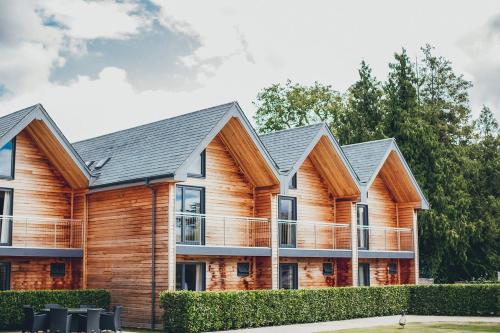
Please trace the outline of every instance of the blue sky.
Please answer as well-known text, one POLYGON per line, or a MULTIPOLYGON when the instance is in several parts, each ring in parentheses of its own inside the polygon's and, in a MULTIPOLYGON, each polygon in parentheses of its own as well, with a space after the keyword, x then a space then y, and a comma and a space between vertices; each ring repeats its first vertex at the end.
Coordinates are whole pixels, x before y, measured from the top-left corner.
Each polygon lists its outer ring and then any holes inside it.
POLYGON ((141 1, 27 0, 23 1, 7 0, 0 2, 0 114, 5 114, 38 102, 42 103, 71 140, 81 139, 230 101, 237 100, 250 118, 255 111, 252 102, 260 89, 271 84, 288 80, 309 84, 317 81, 327 84, 343 92, 356 80, 358 64, 364 59, 372 66, 378 78, 384 79, 393 53, 404 46, 412 57, 417 57, 419 48, 427 43, 434 45, 437 53, 450 59, 456 69, 475 84, 471 96, 471 104, 476 114, 483 104, 489 105, 500 119, 500 2, 485 0, 471 2, 379 0, 375 2, 361 1, 208 1, 141 1))

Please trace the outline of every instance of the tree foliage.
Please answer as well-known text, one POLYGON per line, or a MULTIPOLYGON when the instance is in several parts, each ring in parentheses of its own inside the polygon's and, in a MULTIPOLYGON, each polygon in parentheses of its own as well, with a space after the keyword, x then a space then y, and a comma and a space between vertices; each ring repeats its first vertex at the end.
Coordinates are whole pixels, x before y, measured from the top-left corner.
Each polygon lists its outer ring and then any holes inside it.
POLYGON ((372 74, 371 68, 363 61, 360 66, 358 80, 343 94, 319 82, 309 87, 288 81, 285 85, 276 84, 262 90, 258 95, 255 103, 257 110, 255 117, 258 129, 262 133, 325 121, 342 144, 347 144, 389 137, 395 138, 431 205, 431 210, 419 214, 420 263, 422 275, 434 277, 443 282, 491 278, 500 270, 500 148, 499 125, 490 109, 485 106, 476 120, 471 119, 472 112, 469 101, 469 92, 472 84, 454 70, 450 61, 443 57, 435 55, 433 47, 426 45, 421 50, 420 62, 411 61, 405 49, 395 53, 385 81, 380 83, 372 74))

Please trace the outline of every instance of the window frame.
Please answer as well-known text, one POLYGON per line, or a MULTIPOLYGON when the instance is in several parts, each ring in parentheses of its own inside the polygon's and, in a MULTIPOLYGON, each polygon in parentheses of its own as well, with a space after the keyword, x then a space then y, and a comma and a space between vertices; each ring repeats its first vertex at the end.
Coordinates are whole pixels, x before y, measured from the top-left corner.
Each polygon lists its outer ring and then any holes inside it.
POLYGON ((324 276, 333 276, 335 274, 334 265, 332 262, 323 262, 323 265, 322 272, 324 276), (329 266, 331 269, 330 273, 326 273, 324 268, 329 266))
POLYGON ((187 175, 188 177, 193 178, 205 178, 206 176, 206 149, 204 149, 200 154, 201 172, 200 174, 192 173, 188 172, 187 175))
POLYGON ((16 146, 16 137, 13 138, 13 139, 8 142, 12 142, 12 147, 11 162, 11 166, 10 175, 1 175, 0 173, 0 179, 7 180, 14 180, 15 178, 15 174, 16 146))
POLYGON ((292 177, 289 182, 288 187, 288 189, 297 189, 297 171, 292 177))
POLYGON ((237 265, 237 276, 240 277, 246 277, 250 276, 250 263, 248 262, 238 262, 237 265), (244 266, 247 268, 246 271, 246 272, 240 270, 241 265, 242 266, 244 266))
MULTIPOLYGON (((206 263, 204 262, 177 262, 176 264, 176 275, 177 277, 178 268, 177 266, 182 266, 181 280, 184 281, 185 279, 185 269, 186 265, 200 265, 201 267, 201 290, 199 291, 206 291, 206 263)), ((186 289, 177 289, 177 280, 175 281, 176 285, 176 290, 188 290, 186 289)))
POLYGON ((298 263, 279 263, 279 289, 285 289, 282 285, 283 282, 281 278, 282 274, 282 267, 287 266, 291 267, 293 276, 292 283, 292 288, 286 288, 289 290, 295 290, 299 289, 298 278, 298 263))
POLYGON ((51 278, 64 278, 66 275, 66 263, 56 262, 52 262, 50 265, 50 274, 51 278), (62 272, 60 272, 59 268, 63 268, 62 272), (57 269, 55 268, 58 267, 57 269))
POLYGON ((399 270, 398 263, 394 262, 389 262, 387 266, 388 274, 391 275, 397 275, 399 270), (391 267, 393 268, 395 269, 391 269, 391 267))
MULTIPOLYGON (((297 221, 297 198, 290 196, 281 196, 281 194, 278 198, 278 221, 297 221), (286 220, 280 219, 281 206, 282 200, 290 200, 292 203, 292 217, 290 220, 286 220)), ((292 235, 291 236, 292 240, 290 244, 282 242, 282 229, 283 228, 279 227, 279 248, 296 248, 297 239, 296 234, 296 223, 287 222, 286 224, 294 227, 289 227, 293 230, 291 231, 292 235)), ((280 224, 283 225, 283 223, 280 224)))
MULTIPOLYGON (((357 225, 359 226, 368 227, 369 225, 369 211, 368 204, 364 204, 358 203, 356 205, 356 213, 357 225), (359 208, 360 206, 364 207, 362 219, 362 224, 358 223, 360 222, 359 213, 359 208)), ((358 233, 357 237, 358 243, 358 249, 363 250, 369 250, 369 229, 364 229, 366 228, 360 229, 358 226, 358 233), (361 244, 361 233, 363 233, 363 244, 361 244)))
MULTIPOLYGON (((205 187, 198 186, 184 185, 176 185, 176 204, 175 211, 181 213, 190 213, 185 211, 185 202, 184 198, 186 189, 196 190, 200 190, 200 213, 197 213, 201 215, 205 214, 205 187), (178 207, 177 202, 177 190, 181 189, 181 203, 182 207, 178 207)), ((205 220, 206 219, 202 218, 201 223, 201 234, 200 245, 205 245, 205 220)), ((185 244, 185 242, 180 242, 179 244, 185 244)), ((177 227, 177 217, 176 219, 176 229, 177 227)), ((185 239, 182 235, 180 239, 185 239)), ((183 232, 184 230, 182 227, 181 231, 183 232)), ((176 233, 177 235, 177 230, 176 233)))
MULTIPOLYGON (((12 188, 0 187, 0 191, 6 192, 10 192, 10 209, 9 216, 13 216, 14 194, 14 189, 12 188)), ((12 218, 9 222, 10 226, 9 227, 9 239, 7 243, 1 243, 0 241, 0 246, 12 246, 13 232, 13 222, 12 218)), ((1 211, 0 214, 1 216, 1 211)), ((0 226, 1 228, 1 223, 0 226)))
MULTIPOLYGON (((362 286, 369 287, 370 285, 370 264, 368 263, 359 263, 358 266, 359 267, 365 267, 363 270, 363 278, 365 281, 367 283, 362 286)), ((358 286, 361 286, 360 281, 361 276, 359 274, 359 268, 358 269, 358 286)))
POLYGON ((4 285, 0 285, 0 291, 5 290, 10 290, 11 288, 11 263, 9 262, 0 262, 0 267, 5 267, 6 274, 5 279, 4 285))

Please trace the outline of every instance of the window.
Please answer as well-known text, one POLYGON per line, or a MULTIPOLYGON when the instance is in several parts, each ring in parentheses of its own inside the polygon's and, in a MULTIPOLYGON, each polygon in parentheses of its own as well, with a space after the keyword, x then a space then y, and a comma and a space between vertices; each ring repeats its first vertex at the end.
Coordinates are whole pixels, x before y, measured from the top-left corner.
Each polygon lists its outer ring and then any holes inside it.
POLYGON ((361 286, 370 286, 370 268, 368 263, 360 263, 358 266, 358 285, 361 286))
POLYGON ((2 147, 0 150, 0 178, 9 179, 14 179, 14 167, 15 145, 15 140, 13 139, 2 147))
POLYGON ((204 199, 204 188, 188 186, 177 186, 176 193, 176 208, 177 212, 176 216, 176 231, 177 243, 193 245, 204 245, 205 232, 204 199))
POLYGON ((241 277, 245 277, 249 276, 249 274, 250 266, 248 262, 244 262, 246 263, 237 263, 237 276, 241 277))
POLYGON ((280 264, 279 267, 279 285, 281 289, 298 289, 298 267, 296 263, 293 263, 289 264, 280 264))
POLYGON ((357 204, 357 214, 358 236, 358 248, 368 250, 369 248, 369 231, 368 227, 369 223, 368 218, 368 206, 364 204, 357 204))
POLYGON ((290 180, 289 185, 288 184, 289 189, 297 189, 297 173, 295 173, 290 180))
POLYGON ((189 177, 205 177, 206 165, 206 151, 204 150, 201 154, 194 159, 189 167, 187 172, 189 177))
POLYGON ((10 272, 11 268, 10 267, 10 263, 2 262, 0 262, 0 290, 9 290, 10 288, 10 272))
POLYGON ((288 247, 292 248, 296 247, 296 229, 297 209, 296 198, 280 196, 279 198, 278 209, 279 229, 280 247, 288 247))
POLYGON ((50 270, 51 277, 64 277, 65 275, 65 263, 51 263, 50 270))
POLYGON ((11 244, 12 237, 11 233, 12 229, 12 203, 13 193, 11 189, 0 189, 0 215, 3 217, 0 217, 0 245, 5 246, 10 246, 11 244))
POLYGON ((390 275, 396 275, 398 272, 398 267, 397 263, 389 263, 388 266, 388 271, 390 275))
POLYGON ((334 272, 333 263, 323 263, 323 275, 328 276, 332 276, 334 272))
POLYGON ((205 263, 177 263, 176 266, 176 290, 204 291, 205 289, 206 267, 205 263))

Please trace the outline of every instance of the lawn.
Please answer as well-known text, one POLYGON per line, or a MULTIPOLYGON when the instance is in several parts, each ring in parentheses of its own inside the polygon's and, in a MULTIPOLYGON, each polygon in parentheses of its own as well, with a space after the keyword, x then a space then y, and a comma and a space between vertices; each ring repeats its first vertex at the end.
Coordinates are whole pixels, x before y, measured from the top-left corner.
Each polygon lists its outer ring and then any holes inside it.
POLYGON ((465 333, 471 332, 482 333, 500 332, 500 324, 469 323, 461 323, 457 324, 449 323, 434 323, 430 324, 420 323, 410 323, 403 329, 396 325, 380 326, 369 328, 351 329, 321 332, 319 333, 380 333, 378 332, 390 333, 465 333))

